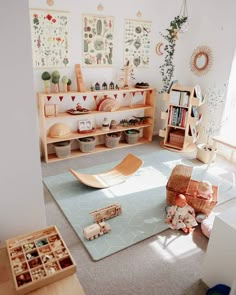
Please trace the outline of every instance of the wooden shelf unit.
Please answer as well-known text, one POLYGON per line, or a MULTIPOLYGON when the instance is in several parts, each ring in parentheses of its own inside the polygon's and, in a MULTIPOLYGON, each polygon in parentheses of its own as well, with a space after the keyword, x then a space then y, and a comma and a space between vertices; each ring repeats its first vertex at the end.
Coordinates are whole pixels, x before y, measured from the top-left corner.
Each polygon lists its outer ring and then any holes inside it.
MULTIPOLYGON (((52 93, 50 94, 42 93, 38 93, 38 108, 40 127, 41 146, 44 160, 48 163, 81 156, 88 155, 88 153, 81 152, 75 139, 93 136, 96 138, 96 146, 92 153, 107 151, 111 150, 103 144, 104 140, 104 136, 109 133, 120 132, 131 129, 137 129, 142 130, 141 136, 135 145, 153 141, 152 140, 154 125, 156 93, 156 89, 152 88, 143 89, 131 88, 132 89, 109 90, 82 92, 52 93), (133 116, 146 116, 151 117, 144 122, 145 123, 125 126, 119 124, 116 129, 103 130, 102 127, 101 118, 107 118, 110 120, 114 119, 119 121, 125 118, 134 119, 133 116), (100 111, 96 110, 96 101, 94 97, 99 97, 106 96, 118 99, 121 101, 120 107, 117 111, 109 112, 100 111), (58 138, 53 138, 48 136, 49 128, 55 123, 63 123, 71 125, 71 133, 66 136, 58 138), (65 158, 58 158, 52 146, 55 143, 70 140, 73 144, 71 150, 71 154, 65 158), (90 119, 96 121, 98 117, 101 121, 97 123, 93 131, 88 133, 78 133, 77 126, 77 121, 83 119, 90 119), (87 114, 79 115, 72 115, 67 113, 67 110, 79 103, 83 106, 83 98, 86 97, 86 104, 89 101, 92 107, 87 114), (57 115, 52 117, 47 117, 45 114, 45 104, 54 104, 55 100, 59 111, 57 115), (62 100, 68 102, 68 104, 62 103, 62 100), (138 101, 136 104, 136 94, 138 97, 138 101)), ((111 149, 113 149, 129 147, 130 145, 124 142, 123 136, 118 146, 111 149)))
POLYGON ((172 150, 182 152, 189 152, 195 150, 196 147, 195 144, 199 136, 196 126, 201 122, 202 118, 202 114, 195 116, 193 114, 193 108, 198 107, 204 103, 204 99, 197 97, 196 88, 194 87, 183 86, 179 84, 174 84, 171 88, 169 93, 164 93, 163 99, 168 102, 168 108, 166 112, 161 112, 161 119, 165 120, 165 129, 159 130, 159 136, 165 138, 161 143, 162 147, 172 150))

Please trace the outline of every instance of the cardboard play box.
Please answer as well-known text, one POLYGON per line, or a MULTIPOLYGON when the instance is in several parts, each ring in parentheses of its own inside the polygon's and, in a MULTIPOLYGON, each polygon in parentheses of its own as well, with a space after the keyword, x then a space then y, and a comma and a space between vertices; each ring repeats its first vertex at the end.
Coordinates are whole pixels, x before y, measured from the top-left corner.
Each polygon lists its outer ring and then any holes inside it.
POLYGON ((59 280, 76 272, 76 265, 56 226, 52 226, 47 228, 7 240, 6 243, 8 253, 15 287, 18 294, 26 294, 36 289, 59 280))

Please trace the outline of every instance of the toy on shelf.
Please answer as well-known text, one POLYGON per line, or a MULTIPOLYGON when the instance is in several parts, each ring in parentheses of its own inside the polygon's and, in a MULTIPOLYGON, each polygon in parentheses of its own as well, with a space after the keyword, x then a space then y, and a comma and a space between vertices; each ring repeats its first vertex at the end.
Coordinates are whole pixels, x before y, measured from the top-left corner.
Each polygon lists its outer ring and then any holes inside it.
POLYGON ((195 213, 194 209, 190 206, 189 206, 185 197, 183 194, 179 194, 178 196, 177 194, 175 201, 175 205, 173 205, 167 208, 167 215, 166 222, 169 226, 172 229, 177 230, 181 229, 183 232, 187 234, 193 231, 193 227, 198 225, 196 220, 195 217, 195 213))
POLYGON ((67 92, 68 86, 67 85, 69 84, 67 84, 69 80, 67 76, 66 75, 62 77, 63 91, 63 92, 67 92))
POLYGON ((74 115, 79 115, 84 114, 89 112, 89 110, 85 108, 83 108, 79 103, 77 104, 75 109, 71 109, 67 110, 67 113, 74 115))
POLYGON ((93 240, 94 238, 98 238, 98 237, 111 231, 111 229, 110 225, 104 222, 99 222, 101 223, 95 223, 86 227, 83 229, 83 233, 86 239, 89 240, 93 240))
POLYGON ((50 92, 50 82, 51 76, 49 72, 45 71, 46 72, 43 72, 41 77, 44 82, 45 93, 49 94, 50 92))
POLYGON ((122 71, 120 79, 120 83, 124 84, 123 85, 122 87, 125 89, 128 89, 130 85, 129 86, 130 82, 131 79, 135 79, 134 76, 134 72, 132 67, 129 62, 129 60, 124 67, 123 66, 122 71))
POLYGON ((59 86, 60 73, 57 71, 53 71, 52 76, 52 81, 55 94, 56 93, 58 93, 60 91, 59 86))
POLYGON ((139 82, 135 84, 135 86, 136 88, 145 89, 149 87, 149 84, 146 82, 139 82))
POLYGON ((72 82, 70 78, 68 78, 67 85, 67 92, 71 91, 71 86, 72 82))
POLYGON ((77 84, 77 91, 80 92, 85 92, 86 90, 85 84, 83 78, 81 70, 80 64, 76 64, 75 67, 76 78, 77 84))
POLYGON ((98 209, 89 213, 94 219, 95 222, 100 222, 117 216, 121 214, 122 213, 122 209, 120 204, 113 204, 106 207, 98 209))

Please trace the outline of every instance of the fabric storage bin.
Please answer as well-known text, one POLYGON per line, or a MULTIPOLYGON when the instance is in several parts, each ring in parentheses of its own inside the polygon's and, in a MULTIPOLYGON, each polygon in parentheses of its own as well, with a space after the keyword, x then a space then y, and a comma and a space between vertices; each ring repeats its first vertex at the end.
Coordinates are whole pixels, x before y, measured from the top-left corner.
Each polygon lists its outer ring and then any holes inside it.
POLYGON ((95 148, 95 137, 91 136, 90 137, 80 138, 77 139, 77 140, 79 143, 79 147, 81 152, 86 153, 92 152, 95 148))
POLYGON ((129 129, 131 130, 126 130, 125 133, 125 139, 128 144, 134 144, 138 142, 138 138, 139 138, 140 131, 136 129, 129 129))
POLYGON ((166 201, 167 205, 175 205, 175 201, 176 195, 180 194, 184 194, 189 205, 194 208, 196 213, 201 213, 209 215, 212 210, 216 206, 218 198, 218 186, 212 185, 213 195, 212 199, 208 200, 198 197, 197 196, 197 190, 199 182, 191 179, 192 170, 193 168, 189 166, 181 165, 176 165, 172 171, 171 175, 167 183, 166 188, 166 201))
POLYGON ((117 132, 113 133, 109 133, 105 135, 105 146, 109 148, 113 148, 118 146, 121 136, 121 133, 120 132, 117 132))
POLYGON ((56 154, 58 158, 64 158, 68 157, 71 153, 71 146, 70 141, 62 141, 60 142, 54 143, 53 145, 55 149, 56 154))

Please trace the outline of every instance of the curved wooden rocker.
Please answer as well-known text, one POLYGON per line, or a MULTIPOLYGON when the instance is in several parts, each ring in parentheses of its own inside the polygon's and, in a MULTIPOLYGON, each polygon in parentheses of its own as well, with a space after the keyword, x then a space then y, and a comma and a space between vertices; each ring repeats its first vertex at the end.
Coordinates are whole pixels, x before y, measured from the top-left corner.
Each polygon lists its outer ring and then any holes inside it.
POLYGON ((96 188, 104 188, 116 185, 126 181, 131 176, 143 165, 143 161, 139 158, 135 156, 132 154, 128 154, 119 164, 112 169, 108 171, 96 174, 83 174, 73 170, 74 169, 70 169, 70 171, 79 181, 88 186, 96 188))

